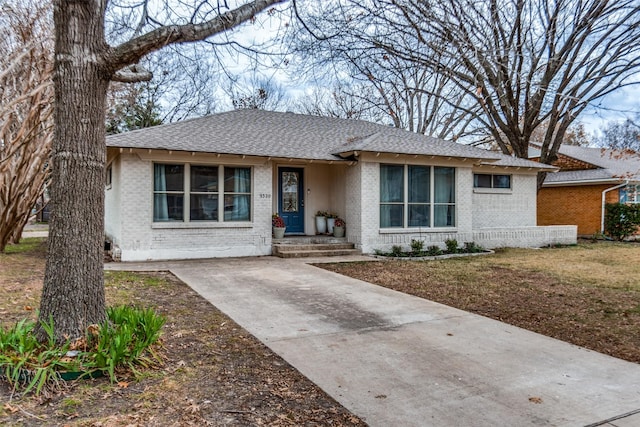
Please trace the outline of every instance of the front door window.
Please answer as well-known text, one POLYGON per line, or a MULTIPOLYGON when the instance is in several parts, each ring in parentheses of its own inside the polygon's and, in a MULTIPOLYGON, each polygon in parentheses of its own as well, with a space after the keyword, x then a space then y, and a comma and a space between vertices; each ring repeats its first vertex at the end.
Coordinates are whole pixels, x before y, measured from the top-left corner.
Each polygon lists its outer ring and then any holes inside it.
POLYGON ((299 212, 299 199, 298 195, 299 181, 299 172, 288 171, 282 173, 282 202, 283 212, 290 213, 299 212))
POLYGON ((278 182, 279 197, 278 200, 278 212, 285 222, 287 234, 304 234, 304 196, 303 175, 304 169, 293 167, 279 167, 278 182))

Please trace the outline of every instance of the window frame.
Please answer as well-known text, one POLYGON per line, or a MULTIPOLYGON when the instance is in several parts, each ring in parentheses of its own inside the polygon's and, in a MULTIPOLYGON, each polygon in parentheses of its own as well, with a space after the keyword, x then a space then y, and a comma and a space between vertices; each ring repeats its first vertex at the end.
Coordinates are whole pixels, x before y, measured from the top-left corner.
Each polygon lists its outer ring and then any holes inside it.
POLYGON ((253 223, 254 199, 254 167, 250 165, 234 165, 199 163, 194 163, 163 161, 153 161, 152 166, 152 225, 162 227, 167 226, 186 225, 190 224, 200 226, 222 225, 241 226, 253 223), (155 165, 174 165, 183 167, 183 188, 182 192, 170 191, 160 191, 156 190, 155 181, 155 165), (170 194, 179 193, 183 195, 182 220, 156 220, 155 194, 170 194), (217 219, 191 219, 192 215, 191 208, 191 196, 205 195, 215 195, 217 198, 217 219), (213 168, 217 168, 217 191, 192 191, 192 166, 203 166, 213 168), (225 169, 233 169, 240 168, 249 170, 249 192, 229 192, 225 191, 225 169), (243 195, 248 197, 248 219, 237 220, 229 219, 225 219, 225 197, 230 195, 243 195))
POLYGON ((379 163, 379 175, 380 179, 379 188, 379 219, 378 223, 379 229, 386 232, 396 230, 410 230, 423 229, 436 230, 451 229, 457 227, 457 179, 458 173, 456 167, 448 166, 423 165, 417 164, 405 164, 379 163), (402 193, 402 201, 383 201, 383 192, 382 171, 383 167, 402 167, 403 174, 402 193), (428 169, 429 190, 425 201, 411 201, 410 170, 413 168, 421 168, 428 169), (453 184, 453 202, 442 202, 436 200, 436 169, 451 169, 453 184), (387 226, 383 226, 383 206, 402 206, 402 226, 393 225, 387 226), (410 225, 410 209, 414 206, 428 206, 428 225, 410 225), (453 207, 453 220, 451 225, 437 225, 436 210, 444 206, 453 207))

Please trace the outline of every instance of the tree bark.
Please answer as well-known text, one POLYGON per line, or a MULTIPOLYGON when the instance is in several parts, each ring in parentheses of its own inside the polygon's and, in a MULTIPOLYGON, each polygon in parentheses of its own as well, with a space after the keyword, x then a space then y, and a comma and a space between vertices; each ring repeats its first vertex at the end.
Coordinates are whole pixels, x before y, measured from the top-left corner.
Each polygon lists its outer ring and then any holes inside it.
MULTIPOLYGON (((42 320, 54 319, 57 341, 83 336, 87 326, 105 321, 105 300, 103 276, 104 206, 104 175, 106 158, 104 117, 106 93, 110 77, 105 72, 101 59, 106 46, 103 37, 103 25, 102 21, 104 6, 101 2, 70 2, 59 0, 54 3, 54 19, 56 30, 54 87, 55 91, 54 120, 53 164, 51 190, 52 215, 49 229, 48 252, 40 314, 42 320)), ((44 331, 39 328, 38 339, 45 340, 44 331)))
MULTIPOLYGON (((55 339, 59 342, 83 337, 88 326, 103 323, 106 317, 103 269, 104 216, 104 185, 106 156, 105 133, 106 97, 109 81, 122 75, 121 70, 135 63, 145 55, 169 44, 196 41, 223 32, 248 20, 264 9, 283 0, 255 0, 199 24, 161 26, 143 35, 115 47, 108 46, 104 37, 104 20, 107 0, 54 0, 55 47, 54 78, 54 137, 52 159, 53 166, 51 192, 52 215, 49 231, 48 253, 39 319, 46 322, 53 319, 55 339)), ((47 340, 46 333, 41 326, 36 331, 39 340, 47 340)), ((141 80, 149 76, 145 73, 138 73, 141 80)))

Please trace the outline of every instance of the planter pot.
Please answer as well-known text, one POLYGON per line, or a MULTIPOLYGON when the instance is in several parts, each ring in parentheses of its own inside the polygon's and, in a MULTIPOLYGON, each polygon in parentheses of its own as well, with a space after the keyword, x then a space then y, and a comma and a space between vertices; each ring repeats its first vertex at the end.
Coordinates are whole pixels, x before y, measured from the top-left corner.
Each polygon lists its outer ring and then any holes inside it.
POLYGON ((322 216, 317 216, 315 217, 316 227, 316 234, 325 234, 327 231, 327 221, 326 217, 322 216))
POLYGON ((273 235, 275 239, 280 239, 284 238, 284 232, 285 234, 286 227, 273 227, 273 235))
POLYGON ((329 234, 333 234, 334 226, 335 222, 335 218, 327 218, 327 233, 329 234))
POLYGON ((345 235, 345 227, 339 227, 335 226, 333 229, 333 233, 334 237, 344 237, 345 235))

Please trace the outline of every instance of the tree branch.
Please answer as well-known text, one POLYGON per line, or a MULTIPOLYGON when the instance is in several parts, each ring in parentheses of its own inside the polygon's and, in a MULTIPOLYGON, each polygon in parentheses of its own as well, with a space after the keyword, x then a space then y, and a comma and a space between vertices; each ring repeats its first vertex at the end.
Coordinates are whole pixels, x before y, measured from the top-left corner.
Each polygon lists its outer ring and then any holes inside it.
POLYGON ((232 28, 251 19, 257 14, 270 6, 287 0, 255 0, 200 24, 191 24, 163 26, 123 43, 116 47, 110 49, 105 59, 108 68, 114 74, 126 66, 137 63, 142 57, 151 52, 171 44, 199 41, 232 28))

